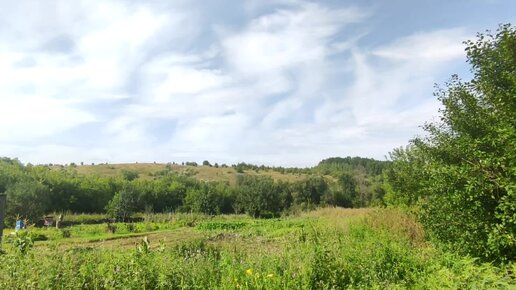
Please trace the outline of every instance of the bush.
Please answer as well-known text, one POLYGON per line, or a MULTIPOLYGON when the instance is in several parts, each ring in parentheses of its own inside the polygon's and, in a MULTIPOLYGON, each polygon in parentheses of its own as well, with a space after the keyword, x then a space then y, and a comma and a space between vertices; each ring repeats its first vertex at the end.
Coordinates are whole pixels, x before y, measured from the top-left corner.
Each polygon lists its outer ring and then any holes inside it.
POLYGON ((456 76, 436 93, 443 105, 441 112, 441 122, 425 124, 424 128, 430 134, 426 137, 413 139, 408 149, 395 151, 393 155, 394 165, 387 175, 390 186, 386 199, 398 203, 417 206, 419 216, 429 235, 455 251, 475 256, 488 261, 505 262, 516 259, 516 170, 516 97, 516 28, 502 24, 495 35, 479 34, 477 42, 467 41, 466 53, 474 75, 473 81, 463 82, 456 76))
POLYGON ((109 216, 119 221, 125 221, 133 214, 137 207, 137 201, 138 197, 135 191, 131 189, 123 189, 115 194, 111 201, 110 201, 106 207, 107 212, 109 216))
POLYGON ((122 170, 122 174, 123 178, 127 180, 127 181, 131 181, 137 179, 139 177, 139 173, 135 171, 129 170, 124 170, 126 169, 122 170))
POLYGON ((14 225, 15 221, 20 218, 26 219, 30 222, 34 223, 39 221, 48 207, 49 203, 49 188, 41 183, 30 179, 26 179, 18 182, 7 188, 6 192, 8 201, 7 203, 6 222, 11 225, 14 225))
POLYGON ((60 233, 62 238, 69 238, 71 237, 71 233, 70 230, 66 229, 60 229, 60 233))
POLYGON ((9 237, 8 241, 12 243, 14 247, 19 254, 24 255, 28 253, 32 248, 34 244, 34 239, 33 235, 30 231, 26 230, 20 230, 15 232, 14 233, 13 231, 9 237))

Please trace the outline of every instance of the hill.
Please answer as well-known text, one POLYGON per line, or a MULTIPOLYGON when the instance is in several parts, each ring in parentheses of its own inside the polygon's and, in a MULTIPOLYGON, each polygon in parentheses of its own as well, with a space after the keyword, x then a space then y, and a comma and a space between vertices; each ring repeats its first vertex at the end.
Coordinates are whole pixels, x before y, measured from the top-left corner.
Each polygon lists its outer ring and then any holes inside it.
MULTIPOLYGON (((94 175, 111 177, 120 176, 124 176, 124 174, 133 173, 137 174, 138 178, 147 179, 151 179, 165 170, 169 170, 173 172, 194 177, 198 180, 205 181, 227 181, 232 185, 236 184, 237 176, 242 174, 258 176, 267 176, 272 178, 277 181, 286 181, 291 182, 303 180, 310 175, 306 173, 298 173, 280 172, 270 168, 262 169, 258 168, 254 169, 243 169, 239 173, 235 167, 194 166, 189 165, 154 163, 126 163, 124 164, 106 164, 88 165, 66 166, 69 170, 74 170, 81 175, 94 175)), ((55 164, 52 168, 57 170, 64 167, 55 164)))

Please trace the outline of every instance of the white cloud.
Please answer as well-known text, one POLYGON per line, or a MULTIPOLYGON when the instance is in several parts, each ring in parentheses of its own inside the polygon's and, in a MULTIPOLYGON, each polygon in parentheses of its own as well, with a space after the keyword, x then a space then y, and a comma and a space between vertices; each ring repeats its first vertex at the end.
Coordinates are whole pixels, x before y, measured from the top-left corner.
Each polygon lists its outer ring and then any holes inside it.
POLYGON ((162 39, 167 41, 181 39, 194 30, 186 28, 189 21, 189 11, 175 12, 160 12, 143 5, 130 5, 117 1, 103 1, 98 3, 84 2, 77 2, 72 5, 68 2, 50 3, 43 5, 22 1, 0 12, 5 29, 0 31, 0 96, 2 117, 0 116, 1 138, 10 139, 12 143, 19 139, 28 140, 53 135, 81 124, 104 118, 100 116, 102 112, 92 111, 83 105, 129 98, 128 94, 122 89, 126 84, 132 72, 147 55, 146 49, 152 48, 153 41, 157 33, 162 33, 164 28, 183 27, 167 35, 162 39), (55 43, 56 48, 49 50, 46 44, 55 39, 64 39, 66 43, 55 43), (59 51, 61 44, 63 51, 59 51))
POLYGON ((78 54, 83 60, 83 64, 78 68, 86 77, 84 86, 101 89, 115 89, 121 86, 126 82, 132 67, 138 64, 145 55, 145 49, 149 44, 149 40, 165 26, 178 26, 182 24, 184 16, 179 14, 175 15, 162 14, 151 11, 148 7, 142 6, 131 9, 119 2, 104 2, 93 11, 93 23, 99 22, 104 25, 96 27, 78 39, 78 54))
POLYGON ((462 42, 467 36, 464 29, 458 28, 453 29, 447 29, 418 33, 398 40, 386 46, 377 49, 372 53, 377 56, 392 60, 405 61, 412 61, 423 62, 429 64, 435 64, 440 62, 444 62, 456 59, 463 56, 465 47, 462 42))
POLYGON ((341 144, 349 145, 350 154, 361 154, 380 158, 376 152, 389 152, 392 148, 406 144, 408 140, 421 131, 419 126, 428 121, 432 121, 438 112, 439 102, 432 96, 433 84, 439 81, 439 76, 448 74, 451 67, 464 60, 463 46, 455 44, 460 42, 467 37, 462 29, 450 29, 417 34, 400 38, 371 52, 354 50, 353 55, 352 69, 354 80, 352 84, 343 88, 342 95, 347 97, 340 99, 331 99, 319 108, 317 112, 317 122, 322 124, 326 123, 328 128, 332 127, 332 122, 341 122, 334 127, 338 132, 340 127, 343 135, 335 134, 333 140, 340 140, 341 144), (378 61, 377 56, 388 59, 388 62, 378 61), (344 122, 351 123, 351 128, 346 129, 344 122), (345 133, 354 131, 358 134, 354 136, 345 133), (422 47, 424 51, 416 51, 422 47), (433 46, 433 41, 439 46, 433 46))
POLYGON ((0 141, 9 142, 15 142, 58 133, 84 123, 95 121, 95 117, 89 113, 81 111, 77 106, 68 101, 52 99, 39 96, 25 96, 14 99, 5 99, 1 100, 0 113, 0 141))
POLYGON ((230 81, 230 77, 224 76, 219 70, 198 69, 188 66, 179 66, 175 65, 167 66, 162 66, 159 62, 155 65, 151 64, 149 69, 145 71, 150 79, 156 79, 160 80, 156 87, 150 88, 151 94, 156 101, 157 102, 165 102, 176 95, 187 94, 197 94, 204 91, 215 89, 230 81))
POLYGON ((342 29, 344 25, 362 21, 367 15, 361 10, 351 8, 345 9, 330 10, 315 4, 302 4, 299 8, 292 10, 280 10, 272 14, 265 15, 255 19, 240 33, 227 37, 223 43, 226 53, 226 58, 231 66, 243 74, 257 75, 273 73, 299 65, 320 61, 329 53, 327 45, 330 41, 330 37, 342 29))
MULTIPOLYGON (((247 17, 237 28, 220 17, 201 19, 199 15, 210 14, 201 5, 154 3, 147 4, 118 1, 59 3, 40 7, 42 12, 33 7, 21 5, 0 11, 0 17, 9 29, 0 30, 0 151, 31 162, 111 162, 205 160, 230 163, 241 161, 279 165, 311 165, 323 158, 338 155, 358 155, 381 158, 392 148, 403 144, 418 130, 417 126, 437 112, 438 105, 431 95, 433 83, 463 56, 461 41, 466 38, 464 29, 447 29, 416 33, 372 46, 363 44, 366 29, 352 29, 357 25, 365 26, 371 16, 368 9, 351 7, 330 8, 322 3, 275 0, 266 2, 248 1, 240 5, 247 17), (93 126, 98 142, 90 146, 63 142, 61 134, 88 123, 93 126), (41 146, 26 146, 30 141, 41 146)), ((237 13, 229 7, 227 13, 237 13)))

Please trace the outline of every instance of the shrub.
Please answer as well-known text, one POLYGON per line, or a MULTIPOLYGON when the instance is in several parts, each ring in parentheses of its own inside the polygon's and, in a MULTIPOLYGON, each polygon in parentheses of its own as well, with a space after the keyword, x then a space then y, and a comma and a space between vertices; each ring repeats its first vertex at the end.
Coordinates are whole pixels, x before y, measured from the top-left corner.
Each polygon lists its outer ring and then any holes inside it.
POLYGON ((514 214, 516 210, 516 138, 516 73, 516 28, 509 25, 501 25, 496 34, 479 34, 477 42, 468 41, 466 50, 468 61, 472 66, 473 80, 465 83, 454 75, 444 89, 438 89, 436 94, 443 105, 440 122, 426 124, 424 128, 428 133, 427 137, 413 139, 408 149, 395 151, 393 155, 394 165, 387 175, 391 188, 385 199, 415 206, 429 236, 456 251, 490 261, 504 262, 516 259, 516 220, 514 214))

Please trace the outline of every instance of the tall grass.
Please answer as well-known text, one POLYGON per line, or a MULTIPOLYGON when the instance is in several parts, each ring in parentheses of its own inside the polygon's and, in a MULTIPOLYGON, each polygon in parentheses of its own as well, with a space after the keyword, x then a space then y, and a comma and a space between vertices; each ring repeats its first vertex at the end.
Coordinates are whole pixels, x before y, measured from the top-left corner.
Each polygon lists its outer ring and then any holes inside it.
POLYGON ((201 234, 188 240, 170 244, 163 240, 142 241, 129 249, 77 248, 61 249, 57 246, 49 246, 46 251, 30 251, 24 255, 13 248, 7 249, 7 253, 0 256, 0 289, 350 289, 440 289, 444 288, 457 289, 467 288, 478 289, 515 287, 514 265, 498 268, 488 264, 481 264, 473 259, 443 252, 424 241, 422 229, 411 217, 400 211, 384 210, 357 212, 338 209, 325 209, 297 217, 267 220, 256 220, 246 217, 227 217, 201 218, 191 228, 201 234))

